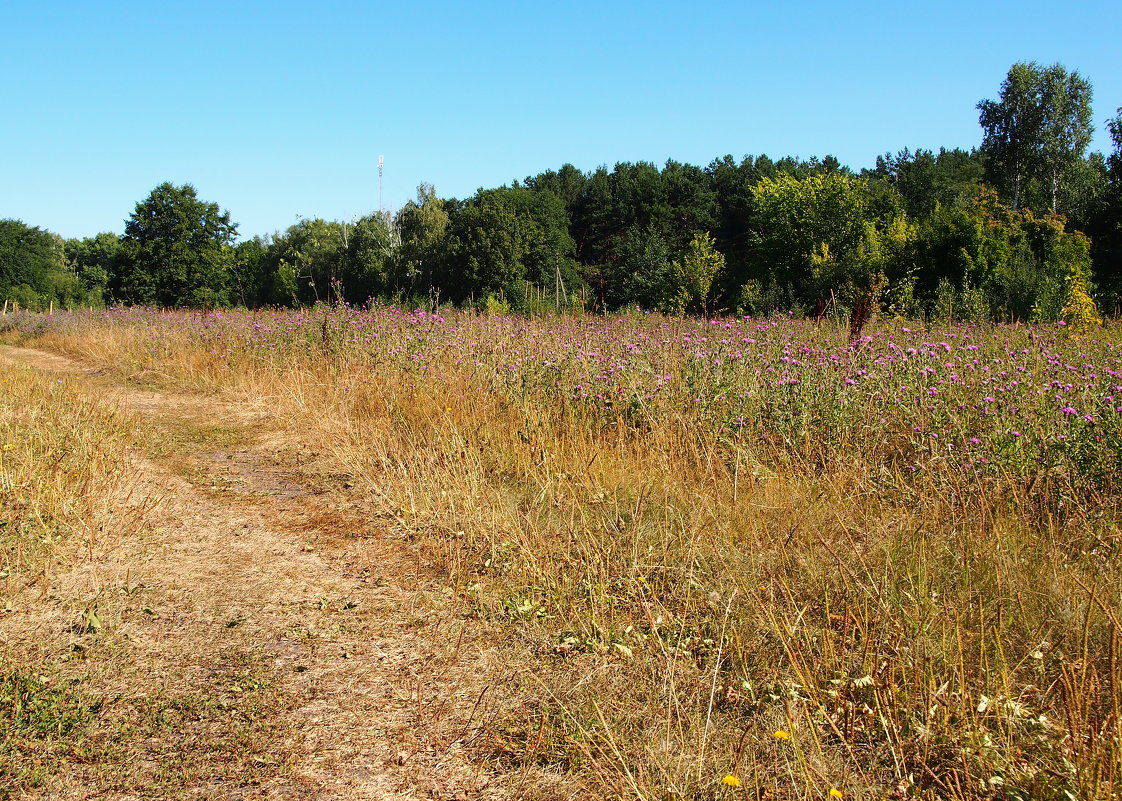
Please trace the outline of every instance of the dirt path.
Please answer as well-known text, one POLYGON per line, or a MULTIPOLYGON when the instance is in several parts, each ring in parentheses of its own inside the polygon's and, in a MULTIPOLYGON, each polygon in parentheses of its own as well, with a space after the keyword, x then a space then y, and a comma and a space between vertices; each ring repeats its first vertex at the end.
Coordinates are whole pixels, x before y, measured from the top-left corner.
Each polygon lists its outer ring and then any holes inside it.
POLYGON ((80 380, 93 394, 134 414, 152 442, 127 453, 135 481, 121 501, 146 510, 155 523, 141 539, 107 536, 79 564, 54 576, 48 594, 27 588, 0 617, 0 657, 30 661, 62 651, 72 683, 103 697, 94 733, 43 786, 43 798, 165 798, 484 799, 567 796, 563 783, 536 773, 505 774, 481 758, 506 682, 517 681, 480 622, 467 619, 461 602, 425 566, 422 553, 385 514, 355 492, 337 465, 271 420, 268 411, 217 402, 207 397, 133 388, 67 358, 30 349, 5 347, 0 358, 80 380), (92 608, 99 619, 96 630, 74 626, 92 608))

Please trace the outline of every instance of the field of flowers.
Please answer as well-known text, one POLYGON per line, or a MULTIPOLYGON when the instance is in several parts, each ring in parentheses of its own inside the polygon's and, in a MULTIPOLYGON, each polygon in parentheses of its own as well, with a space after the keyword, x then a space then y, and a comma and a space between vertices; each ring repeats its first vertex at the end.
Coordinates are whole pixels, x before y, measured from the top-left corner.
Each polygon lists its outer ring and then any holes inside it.
MULTIPOLYGON (((948 329, 889 324, 851 344, 837 327, 790 319, 676 319, 654 316, 525 318, 402 311, 392 307, 363 311, 343 307, 303 313, 220 312, 170 316, 132 308, 109 311, 102 318, 144 332, 131 354, 141 368, 162 373, 173 351, 192 341, 233 371, 245 363, 293 364, 292 359, 329 359, 338 376, 361 386, 391 371, 416 389, 440 386, 454 375, 460 404, 473 394, 500 394, 511 402, 530 403, 601 426, 623 426, 637 433, 667 420, 684 426, 725 454, 748 450, 759 461, 813 470, 837 461, 862 463, 893 485, 918 472, 937 472, 971 484, 981 478, 1102 491, 1112 487, 1122 450, 1122 336, 1102 330, 1091 336, 1069 336, 1063 324, 1048 327, 959 325, 948 329)), ((1073 496, 1041 499, 1080 504, 1084 499, 1073 496)))
POLYGON ((40 345, 98 361, 140 382, 173 384, 260 402, 331 448, 393 523, 422 537, 473 615, 504 624, 537 661, 487 752, 494 760, 547 764, 588 777, 597 792, 648 798, 791 797, 1110 798, 1122 791, 1122 697, 1117 666, 1122 655, 1122 572, 1118 565, 1122 443, 1122 331, 1112 326, 1077 335, 1063 326, 937 326, 880 320, 854 343, 837 325, 788 318, 699 320, 643 315, 526 318, 378 307, 364 310, 341 307, 303 311, 180 313, 118 308, 101 314, 27 318, 17 325, 40 345))

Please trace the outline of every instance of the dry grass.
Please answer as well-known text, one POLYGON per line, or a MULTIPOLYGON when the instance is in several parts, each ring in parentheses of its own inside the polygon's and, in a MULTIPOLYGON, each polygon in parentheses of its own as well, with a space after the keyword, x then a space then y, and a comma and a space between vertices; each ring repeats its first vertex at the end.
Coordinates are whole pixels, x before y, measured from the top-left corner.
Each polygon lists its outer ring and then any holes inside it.
MULTIPOLYGON (((124 442, 128 426, 117 416, 105 413, 71 382, 43 378, 32 371, 0 362, 0 530, 0 612, 7 621, 31 607, 50 603, 56 573, 69 571, 88 558, 107 531, 135 531, 138 519, 116 505, 125 478, 124 442)), ((37 627, 18 638, 7 636, 0 651, 0 720, 5 721, 0 739, 0 798, 8 797, 10 790, 38 785, 57 762, 57 751, 97 713, 100 701, 57 679, 55 664, 66 652, 50 640, 51 632, 37 627)), ((99 630, 101 621, 97 604, 79 605, 70 610, 75 636, 99 630)))
MULTIPOLYGON (((111 526, 74 560, 56 559, 49 578, 34 582, 9 600, 0 621, 0 711, 7 726, 0 738, 0 798, 194 797, 382 799, 433 795, 482 799, 571 797, 572 791, 533 768, 497 773, 466 761, 463 748, 486 737, 507 708, 501 688, 514 681, 485 627, 467 626, 450 590, 438 583, 412 535, 357 495, 352 478, 301 433, 276 429, 262 412, 189 393, 152 392, 123 386, 107 375, 42 351, 4 347, 0 356, 28 362, 53 377, 22 369, 18 374, 45 387, 70 385, 80 397, 96 398, 89 417, 116 419, 129 448, 113 504, 115 521, 135 520, 135 527, 111 526)), ((65 397, 49 399, 51 414, 67 416, 65 397)), ((30 473, 49 469, 47 458, 27 460, 30 473)), ((24 573, 43 565, 28 558, 24 573)))
POLYGON ((115 505, 125 474, 124 447, 129 428, 119 416, 104 410, 72 381, 46 379, 27 369, 0 363, 0 435, 4 439, 0 465, 0 490, 4 499, 0 514, 0 559, 8 599, 30 582, 48 586, 51 566, 58 559, 69 565, 94 546, 107 529, 131 528, 136 521, 120 518, 120 508, 115 505))
POLYGON ((479 755, 511 765, 537 764, 568 771, 594 795, 627 798, 825 798, 833 788, 852 798, 1116 798, 1122 791, 1122 689, 1118 684, 1120 650, 1117 497, 1111 485, 1074 485, 1058 509, 1018 476, 952 486, 953 469, 907 477, 883 469, 859 443, 832 457, 829 443, 811 460, 770 444, 715 440, 694 416, 665 414, 636 425, 619 416, 592 415, 499 386, 480 393, 480 371, 437 353, 423 378, 374 350, 328 340, 275 353, 247 348, 168 317, 166 324, 94 321, 42 335, 39 342, 149 382, 167 382, 251 400, 328 447, 385 512, 420 539, 477 617, 502 622, 511 637, 535 650, 537 661, 479 755), (720 782, 727 774, 739 777, 738 789, 720 782))
POLYGON ((181 797, 194 784, 227 781, 238 787, 251 786, 276 774, 276 712, 286 701, 261 657, 227 647, 204 669, 155 661, 135 640, 135 621, 155 620, 161 597, 129 571, 152 557, 138 555, 154 548, 158 503, 126 448, 144 439, 132 416, 97 396, 97 388, 73 376, 50 375, 0 362, 0 493, 0 794, 0 798, 81 797, 92 789, 109 796, 181 797))

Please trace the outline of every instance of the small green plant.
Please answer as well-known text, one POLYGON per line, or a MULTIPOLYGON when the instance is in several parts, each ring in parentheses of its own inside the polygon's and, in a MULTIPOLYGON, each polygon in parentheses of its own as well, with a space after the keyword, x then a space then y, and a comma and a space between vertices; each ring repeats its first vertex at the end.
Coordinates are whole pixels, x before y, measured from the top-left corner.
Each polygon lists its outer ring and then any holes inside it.
POLYGON ((58 682, 49 677, 16 670, 0 676, 0 719, 5 722, 4 728, 9 736, 17 735, 45 738, 56 738, 70 734, 74 729, 90 719, 100 708, 100 702, 90 702, 75 691, 73 686, 58 687, 58 682))
POLYGON ((0 801, 17 798, 16 791, 38 787, 50 777, 52 768, 67 749, 79 739, 84 728, 100 712, 101 702, 85 697, 74 684, 62 684, 58 679, 24 670, 13 670, 0 675, 0 801))
POLYGON ((955 309, 957 303, 957 294, 954 284, 946 277, 941 277, 936 287, 931 315, 932 321, 944 324, 954 321, 955 309))
POLYGON ((483 313, 489 316, 499 316, 511 314, 511 305, 507 298, 502 294, 488 294, 482 300, 480 306, 483 313))
POLYGON ((991 320, 991 313, 989 301, 986 292, 981 288, 966 281, 960 293, 960 319, 964 322, 985 323, 991 320))
POLYGON ((673 262, 670 271, 676 285, 674 297, 669 303, 674 307, 671 311, 707 314, 709 309, 709 297, 714 278, 724 269, 725 258, 716 248, 714 239, 707 233, 695 234, 681 259, 673 262))

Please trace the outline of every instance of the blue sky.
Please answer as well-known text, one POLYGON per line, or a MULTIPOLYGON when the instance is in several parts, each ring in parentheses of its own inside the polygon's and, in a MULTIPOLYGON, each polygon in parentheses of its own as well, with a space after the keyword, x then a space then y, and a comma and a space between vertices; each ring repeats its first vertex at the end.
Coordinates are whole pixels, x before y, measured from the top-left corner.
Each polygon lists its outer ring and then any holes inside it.
POLYGON ((673 159, 703 166, 721 154, 834 155, 853 168, 871 166, 878 154, 903 148, 973 147, 980 142, 976 102, 997 96, 1003 76, 1015 61, 1059 62, 1094 82, 1097 134, 1092 149, 1110 150, 1103 123, 1122 103, 1122 3, 1110 2, 788 3, 479 2, 373 3, 346 2, 18 2, 7 0, 1 30, 0 218, 16 218, 70 237, 121 230, 134 205, 162 181, 194 184, 200 196, 229 210, 243 237, 283 230, 301 216, 347 219, 378 209, 377 157, 385 154, 384 206, 399 209, 422 181, 434 184, 439 195, 461 197, 570 162, 585 171, 622 161, 673 159))

